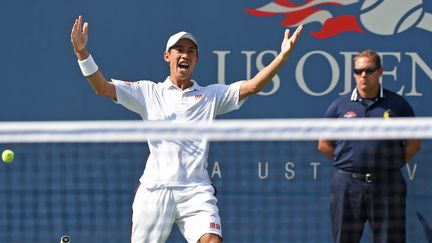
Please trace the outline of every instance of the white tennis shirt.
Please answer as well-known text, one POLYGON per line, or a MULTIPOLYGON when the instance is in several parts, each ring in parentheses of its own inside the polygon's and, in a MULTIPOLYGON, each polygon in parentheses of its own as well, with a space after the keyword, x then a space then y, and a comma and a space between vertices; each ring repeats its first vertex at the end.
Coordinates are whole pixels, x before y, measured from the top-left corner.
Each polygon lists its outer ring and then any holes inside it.
MULTIPOLYGON (((183 90, 174 85, 168 77, 163 83, 157 83, 150 81, 126 82, 118 80, 112 80, 116 88, 117 102, 128 109, 137 113, 145 120, 154 121, 169 121, 180 125, 191 122, 206 122, 211 123, 217 115, 223 114, 240 108, 246 99, 239 102, 239 92, 241 81, 229 85, 219 84, 213 84, 202 88, 194 81, 190 88, 183 90)), ((140 179, 141 185, 150 188, 189 186, 200 184, 209 184, 210 180, 207 168, 208 140, 168 140, 148 141, 150 153, 143 174, 140 179)))

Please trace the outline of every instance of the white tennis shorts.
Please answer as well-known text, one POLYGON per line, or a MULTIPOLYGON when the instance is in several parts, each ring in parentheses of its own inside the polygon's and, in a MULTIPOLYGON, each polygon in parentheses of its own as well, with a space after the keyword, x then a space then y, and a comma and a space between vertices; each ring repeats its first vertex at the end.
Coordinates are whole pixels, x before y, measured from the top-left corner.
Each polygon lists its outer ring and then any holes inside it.
POLYGON ((199 185, 190 187, 161 188, 151 189, 140 186, 137 191, 135 197, 132 207, 133 212, 132 219, 132 228, 131 243, 161 243, 166 241, 175 222, 188 243, 196 243, 205 233, 212 233, 222 237, 222 230, 217 205, 217 200, 214 194, 214 189, 212 185, 199 185))

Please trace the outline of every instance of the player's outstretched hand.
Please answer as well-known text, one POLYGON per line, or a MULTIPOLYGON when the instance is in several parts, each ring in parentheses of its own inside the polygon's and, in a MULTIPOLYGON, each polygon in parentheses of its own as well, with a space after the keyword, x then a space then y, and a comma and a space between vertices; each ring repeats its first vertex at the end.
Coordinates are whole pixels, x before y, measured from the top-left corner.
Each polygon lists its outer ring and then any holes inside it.
POLYGON ((80 53, 86 49, 86 46, 88 38, 88 24, 86 21, 83 25, 82 20, 82 16, 80 16, 76 19, 71 31, 71 40, 74 50, 76 54, 80 53))
POLYGON ((299 38, 301 32, 303 28, 303 25, 299 25, 301 26, 298 26, 293 35, 290 38, 290 31, 289 29, 285 30, 284 38, 281 45, 281 53, 284 57, 286 59, 288 58, 295 45, 299 38))

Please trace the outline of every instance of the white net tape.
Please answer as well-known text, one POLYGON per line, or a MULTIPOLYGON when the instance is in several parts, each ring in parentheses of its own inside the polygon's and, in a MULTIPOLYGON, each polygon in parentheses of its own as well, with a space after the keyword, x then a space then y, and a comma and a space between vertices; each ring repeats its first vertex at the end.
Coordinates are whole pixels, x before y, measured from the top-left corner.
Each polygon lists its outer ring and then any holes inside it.
POLYGON ((290 140, 294 141, 328 139, 403 139, 407 138, 426 139, 432 138, 432 118, 424 117, 418 118, 396 118, 386 119, 378 118, 336 119, 272 119, 216 120, 211 123, 184 123, 129 121, 72 121, 50 122, 0 122, 0 142, 5 143, 59 142, 133 142, 146 141, 150 139, 207 139, 213 141, 264 141, 273 140, 286 141, 290 140))

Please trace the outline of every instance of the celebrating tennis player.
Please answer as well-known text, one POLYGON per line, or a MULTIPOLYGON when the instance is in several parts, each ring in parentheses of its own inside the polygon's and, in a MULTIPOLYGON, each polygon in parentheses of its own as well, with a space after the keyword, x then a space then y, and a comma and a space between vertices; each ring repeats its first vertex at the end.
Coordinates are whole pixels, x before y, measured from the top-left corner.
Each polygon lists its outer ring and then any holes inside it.
MULTIPOLYGON (((117 80, 107 81, 86 47, 88 39, 88 23, 83 23, 83 18, 79 16, 73 25, 71 32, 71 40, 81 71, 97 94, 108 98, 139 114, 144 120, 155 121, 168 121, 179 125, 199 121, 210 122, 217 116, 240 108, 248 96, 260 92, 272 79, 289 57, 301 33, 302 26, 298 27, 291 37, 289 29, 285 31, 280 52, 270 64, 256 74, 252 79, 235 82, 229 85, 217 84, 201 87, 191 76, 198 62, 198 40, 189 32, 179 32, 169 37, 163 57, 169 67, 169 75, 163 82, 145 81, 128 82, 117 80)), ((173 141, 163 140, 161 141, 148 141, 150 152, 132 207, 133 208, 131 243, 158 242, 166 242, 174 223, 178 225, 181 232, 188 242, 222 242, 222 228, 217 206, 217 202, 207 169, 208 141, 204 140, 173 141)))

